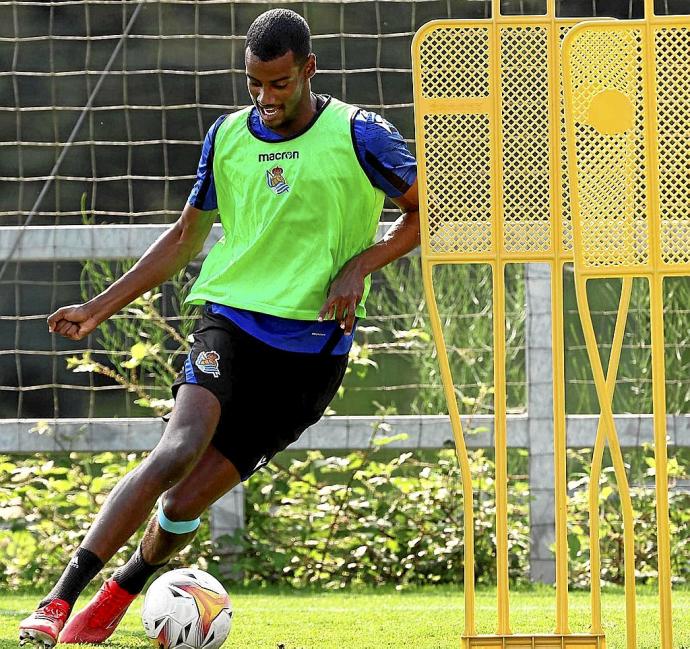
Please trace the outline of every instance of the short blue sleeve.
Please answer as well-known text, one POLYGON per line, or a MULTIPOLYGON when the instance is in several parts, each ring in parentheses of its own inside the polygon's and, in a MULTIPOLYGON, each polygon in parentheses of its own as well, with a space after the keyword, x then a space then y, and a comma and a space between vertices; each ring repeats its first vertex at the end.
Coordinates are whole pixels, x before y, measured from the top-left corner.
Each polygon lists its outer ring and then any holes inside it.
POLYGON ((227 115, 224 115, 216 120, 207 133, 203 142, 202 151, 197 171, 197 179, 188 199, 187 203, 198 209, 205 211, 214 210, 218 208, 216 192, 213 175, 213 156, 215 137, 217 131, 227 115))
POLYGON ((360 109, 353 120, 353 136, 358 157, 365 172, 374 186, 384 191, 389 198, 396 198, 406 193, 417 177, 417 168, 416 161, 398 130, 391 124, 376 113, 360 109))

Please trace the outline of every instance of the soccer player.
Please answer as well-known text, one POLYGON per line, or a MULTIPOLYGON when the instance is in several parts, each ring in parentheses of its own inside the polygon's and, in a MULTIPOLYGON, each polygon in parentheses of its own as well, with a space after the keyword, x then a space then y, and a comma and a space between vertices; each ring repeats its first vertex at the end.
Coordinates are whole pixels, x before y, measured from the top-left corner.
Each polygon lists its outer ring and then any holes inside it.
POLYGON ((134 267, 91 301, 58 309, 48 320, 50 331, 78 341, 138 296, 165 281, 198 255, 218 213, 225 233, 209 254, 186 301, 204 306, 192 348, 173 387, 175 406, 162 438, 149 456, 114 488, 58 582, 33 614, 20 623, 20 641, 51 647, 59 640, 64 643, 99 643, 108 638, 149 578, 193 538, 202 512, 226 492, 247 479, 321 417, 343 379, 357 319, 363 315, 372 272, 412 250, 420 240, 415 162, 397 130, 378 115, 310 91, 316 68, 307 22, 292 10, 275 9, 260 15, 248 29, 245 54, 246 76, 252 107, 218 118, 205 137, 196 183, 180 218, 146 252, 134 267), (106 581, 90 603, 66 625, 77 596, 149 516, 158 501, 135 555, 106 581), (403 213, 378 244, 374 239, 385 196, 395 201, 403 213))

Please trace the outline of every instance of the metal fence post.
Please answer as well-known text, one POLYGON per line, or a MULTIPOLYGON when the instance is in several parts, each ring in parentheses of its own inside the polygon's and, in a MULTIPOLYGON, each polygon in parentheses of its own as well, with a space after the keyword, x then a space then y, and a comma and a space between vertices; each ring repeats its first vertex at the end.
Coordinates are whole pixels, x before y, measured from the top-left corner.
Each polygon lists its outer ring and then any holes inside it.
MULTIPOLYGON (((549 264, 525 264, 526 298, 526 356, 529 471, 530 511, 530 579, 534 582, 555 583, 555 561, 552 546, 555 542, 555 504, 554 475, 552 367, 551 330, 552 326, 551 309, 551 273, 549 264)), ((559 277, 552 281, 562 281, 559 277)))
POLYGON ((232 557, 238 550, 232 543, 228 543, 223 537, 231 535, 245 527, 245 492, 244 487, 241 483, 222 497, 211 506, 210 517, 211 537, 215 548, 221 556, 221 573, 225 576, 231 578, 240 576, 233 566, 232 557))

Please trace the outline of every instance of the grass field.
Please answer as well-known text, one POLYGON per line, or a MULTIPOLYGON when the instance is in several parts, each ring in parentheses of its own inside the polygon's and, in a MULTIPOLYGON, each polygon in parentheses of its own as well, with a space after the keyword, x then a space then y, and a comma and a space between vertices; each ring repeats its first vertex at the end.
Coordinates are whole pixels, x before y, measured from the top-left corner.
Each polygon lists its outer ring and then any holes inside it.
MULTIPOLYGON (((383 588, 344 593, 267 590, 238 590, 231 593, 235 613, 232 632, 224 647, 231 649, 433 649, 458 648, 463 616, 461 591, 447 588, 429 588, 400 593, 383 588)), ((546 587, 512 593, 512 632, 549 632, 553 624, 553 591, 546 587)), ((37 595, 0 596, 0 649, 16 647, 16 627, 21 618, 31 610, 37 601, 37 595)), ((638 596, 638 649, 658 649, 656 596, 652 590, 643 590, 638 596)), ((604 608, 609 649, 623 649, 625 633, 624 618, 624 600, 622 591, 605 593, 604 608)), ((121 649, 133 649, 149 647, 139 621, 139 606, 135 604, 116 633, 105 646, 121 649)), ((674 647, 690 649, 690 590, 674 591, 674 647)), ((490 632, 495 616, 495 592, 487 590, 478 592, 478 619, 481 632, 490 632)), ((589 602, 587 593, 572 593, 571 598, 572 631, 586 631, 589 602)))

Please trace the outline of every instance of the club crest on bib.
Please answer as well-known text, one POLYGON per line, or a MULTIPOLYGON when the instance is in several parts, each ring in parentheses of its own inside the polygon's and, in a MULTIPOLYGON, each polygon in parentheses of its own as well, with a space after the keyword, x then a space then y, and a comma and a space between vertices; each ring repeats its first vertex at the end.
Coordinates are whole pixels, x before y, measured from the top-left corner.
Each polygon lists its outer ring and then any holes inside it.
POLYGON ((214 350, 202 351, 198 356, 194 364, 204 373, 209 374, 217 378, 220 376, 219 364, 220 354, 214 350))
POLYGON ((266 174, 266 181, 269 188, 276 194, 281 194, 289 191, 290 187, 286 182, 283 174, 284 172, 282 167, 277 166, 265 172, 266 174))

